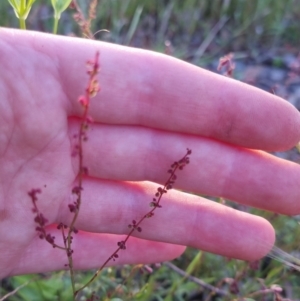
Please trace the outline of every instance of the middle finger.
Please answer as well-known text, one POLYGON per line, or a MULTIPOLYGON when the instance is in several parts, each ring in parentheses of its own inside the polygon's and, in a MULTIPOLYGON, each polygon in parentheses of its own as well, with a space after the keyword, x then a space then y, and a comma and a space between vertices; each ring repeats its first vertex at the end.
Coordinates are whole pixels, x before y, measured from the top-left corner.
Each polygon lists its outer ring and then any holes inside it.
MULTIPOLYGON (((150 181, 163 184, 167 179, 167 171, 172 163, 183 156, 186 148, 192 149, 191 164, 181 174, 176 184, 177 188, 194 193, 212 196, 224 197, 243 204, 284 214, 295 215, 300 213, 300 203, 298 199, 300 192, 300 167, 296 164, 276 157, 264 152, 237 147, 210 139, 196 136, 162 131, 135 126, 114 126, 93 124, 91 131, 88 133, 89 139, 84 145, 84 163, 89 169, 89 176, 103 179, 131 181, 150 181)), ((74 161, 74 169, 78 162, 74 161)))

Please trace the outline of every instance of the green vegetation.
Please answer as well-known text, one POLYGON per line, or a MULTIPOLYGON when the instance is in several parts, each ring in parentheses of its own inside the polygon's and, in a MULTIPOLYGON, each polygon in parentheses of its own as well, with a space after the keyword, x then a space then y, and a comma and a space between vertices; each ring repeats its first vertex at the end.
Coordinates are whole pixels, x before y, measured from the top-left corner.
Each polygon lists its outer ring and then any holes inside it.
MULTIPOLYGON (((95 35, 97 39, 106 40, 121 44, 131 45, 158 50, 163 50, 165 40, 170 40, 174 46, 174 55, 197 62, 199 58, 203 56, 212 58, 231 51, 240 51, 255 52, 257 47, 266 51, 273 47, 279 47, 286 44, 297 46, 300 40, 298 21, 300 13, 300 7, 297 0, 278 1, 274 0, 254 0, 250 1, 242 0, 215 0, 211 1, 191 0, 182 1, 176 0, 155 1, 151 0, 102 0, 98 7, 96 17, 92 25, 92 33, 102 29, 108 29, 109 33, 100 32, 95 35)), ((28 29, 51 32, 53 31, 53 9, 50 1, 35 0, 31 13, 26 20, 28 29)), ((62 16, 63 4, 70 1, 52 1, 57 8, 55 14, 57 20, 61 14, 61 25, 57 32, 61 34, 72 34, 81 35, 78 26, 72 19, 73 10, 67 10, 62 16)), ((18 20, 13 17, 14 13, 7 1, 0 1, 0 26, 11 27, 19 27, 18 20)), ((78 0, 80 7, 86 16, 88 13, 88 5, 90 1, 78 0)))

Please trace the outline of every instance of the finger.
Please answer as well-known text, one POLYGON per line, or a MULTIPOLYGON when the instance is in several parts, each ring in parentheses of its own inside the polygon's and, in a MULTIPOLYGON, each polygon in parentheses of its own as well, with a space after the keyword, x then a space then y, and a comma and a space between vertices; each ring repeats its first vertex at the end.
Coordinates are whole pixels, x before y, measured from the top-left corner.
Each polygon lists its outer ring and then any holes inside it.
MULTIPOLYGON (((16 40, 22 47, 21 59, 25 55, 34 58, 36 52, 45 53, 45 59, 54 58, 59 80, 66 94, 60 101, 69 106, 68 115, 80 115, 81 109, 76 100, 83 93, 87 80, 84 67, 87 60, 93 58, 98 49, 101 53, 101 66, 100 79, 102 90, 94 100, 90 113, 97 122, 115 124, 140 125, 165 130, 199 135, 247 147, 268 150, 282 150, 294 146, 300 139, 300 121, 299 114, 295 108, 285 101, 275 96, 234 80, 217 75, 170 57, 147 51, 80 39, 60 37, 38 33, 16 31, 1 29, 1 43, 15 45, 16 40)), ((7 68, 14 68, 17 63, 13 61, 7 68)))
MULTIPOLYGON (((114 180, 141 181, 146 180, 163 184, 167 178, 167 171, 174 160, 178 160, 184 155, 186 148, 192 149, 191 162, 187 168, 180 173, 176 184, 177 188, 204 195, 218 196, 255 207, 283 214, 296 215, 300 213, 300 204, 299 200, 300 188, 300 168, 298 164, 283 160, 263 152, 239 148, 209 139, 188 135, 167 133, 163 131, 151 130, 146 128, 121 126, 108 126, 94 124, 89 134, 88 142, 84 144, 85 164, 88 168, 90 176, 114 180)), ((78 126, 75 121, 70 127, 75 130, 78 126)), ((77 158, 74 157, 74 168, 77 168, 77 158)))
MULTIPOLYGON (((93 100, 93 105, 90 112, 97 122, 115 124, 141 125, 166 130, 199 135, 251 148, 265 149, 269 151, 286 149, 295 145, 300 139, 300 117, 298 111, 287 102, 275 96, 239 82, 212 73, 172 58, 145 51, 128 49, 108 44, 91 45, 90 58, 98 46, 101 52, 101 64, 100 81, 102 89, 98 96, 93 100)), ((83 91, 79 90, 78 79, 68 78, 67 89, 73 93, 69 93, 69 98, 74 100, 83 91)), ((79 48, 79 53, 83 53, 84 44, 77 41, 72 45, 79 48)), ((62 53, 62 60, 68 68, 68 54, 62 53)), ((75 106, 72 111, 78 113, 78 105, 74 102, 75 106)), ((86 83, 86 77, 79 78, 82 83, 86 83)), ((75 58, 85 60, 83 55, 75 58)), ((75 74, 81 73, 77 69, 75 74)), ((69 61, 75 60, 72 56, 69 61)))
MULTIPOLYGON (((186 194, 182 192, 172 190, 162 197, 161 208, 156 210, 153 217, 145 219, 141 225, 142 231, 132 233, 137 237, 144 239, 189 246, 230 257, 248 260, 255 260, 267 254, 274 242, 274 231, 270 223, 259 217, 234 210, 230 208, 204 199, 197 196, 186 194)), ((102 181, 87 179, 84 183, 84 189, 82 197, 83 201, 79 216, 76 224, 78 229, 89 232, 120 234, 128 234, 129 230, 128 225, 133 223, 133 219, 137 222, 151 210, 150 204, 158 186, 149 182, 124 182, 102 181)), ((55 222, 69 224, 72 217, 68 209, 68 202, 61 206, 60 214, 55 222)))
MULTIPOLYGON (((123 236, 106 234, 88 233, 81 231, 74 236, 72 247, 74 252, 72 256, 75 270, 92 269, 99 268, 114 252, 118 247, 117 242, 123 239, 123 236)), ((13 269, 9 272, 9 276, 21 274, 42 272, 69 269, 65 265, 69 263, 65 251, 53 247, 47 242, 36 237, 26 249, 22 253, 15 264, 13 269)), ((128 242, 128 246, 126 250, 120 250, 118 258, 109 261, 107 266, 120 265, 120 264, 153 263, 171 260, 181 255, 186 248, 182 246, 144 240, 133 237, 128 242)), ((55 240, 58 245, 63 245, 60 231, 54 228, 47 229, 51 235, 55 236, 55 240)))

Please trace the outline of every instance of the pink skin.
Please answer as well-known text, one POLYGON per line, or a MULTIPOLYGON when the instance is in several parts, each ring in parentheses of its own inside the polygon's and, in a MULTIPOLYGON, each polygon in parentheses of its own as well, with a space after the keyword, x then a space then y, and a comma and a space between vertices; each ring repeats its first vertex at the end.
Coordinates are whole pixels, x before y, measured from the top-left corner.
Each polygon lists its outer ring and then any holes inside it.
MULTIPOLYGON (((88 133, 89 139, 84 146, 85 164, 90 169, 90 176, 84 179, 83 205, 77 224, 79 231, 74 240, 74 262, 77 269, 95 268, 101 265, 113 252, 129 230, 127 225, 149 211, 149 205, 159 183, 165 182, 169 165, 184 155, 187 147, 192 149, 191 162, 178 176, 177 187, 183 190, 205 195, 222 196, 238 202, 276 212, 291 215, 300 214, 300 166, 277 158, 264 152, 292 148, 300 139, 300 116, 296 109, 282 99, 249 86, 160 54, 87 40, 54 36, 38 33, 0 29, 0 127, 0 180, 0 278, 12 275, 63 269, 67 260, 65 254, 37 237, 31 201, 26 193, 33 188, 42 188, 37 205, 49 221, 48 230, 55 235, 58 244, 61 236, 55 225, 60 222, 68 223, 72 217, 67 205, 72 201, 71 191, 78 170, 76 158, 70 156, 73 144, 72 135, 77 132, 81 108, 77 101, 79 95, 83 94, 88 78, 85 72, 85 62, 94 57, 96 51, 100 50, 100 82, 102 90, 92 101, 90 112, 95 122, 88 133)), ((158 262, 178 257, 189 246, 235 258, 254 260, 266 254, 274 243, 274 230, 269 222, 259 217, 237 211, 194 195, 172 190, 162 198, 162 208, 156 210, 155 216, 142 224, 142 231, 129 239, 126 251, 120 251, 118 260, 109 264, 142 263, 158 262)))

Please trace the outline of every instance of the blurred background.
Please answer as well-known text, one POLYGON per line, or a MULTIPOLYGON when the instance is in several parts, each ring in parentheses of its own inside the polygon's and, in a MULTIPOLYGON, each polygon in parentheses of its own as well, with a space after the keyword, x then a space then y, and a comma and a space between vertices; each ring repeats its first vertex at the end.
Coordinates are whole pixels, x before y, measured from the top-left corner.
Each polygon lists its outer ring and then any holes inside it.
MULTIPOLYGON (((96 38, 120 44, 158 50, 163 50, 165 41, 169 41, 174 47, 174 55, 183 59, 190 60, 197 63, 200 58, 209 58, 222 55, 228 52, 241 52, 241 54, 264 58, 270 50, 273 54, 279 49, 286 48, 296 51, 300 41, 299 29, 300 5, 299 0, 287 0, 283 1, 269 0, 215 0, 211 1, 191 0, 180 1, 174 0, 101 0, 98 5, 95 18, 91 28, 93 32, 103 29, 109 30, 108 34, 99 33, 96 38)), ((52 32, 53 12, 50 0, 36 0, 33 6, 27 21, 27 25, 29 29, 52 32)), ((18 20, 14 17, 14 13, 7 0, 1 0, 0 5, 0 25, 7 27, 18 27, 18 20)), ((78 26, 72 19, 72 10, 67 10, 62 16, 59 33, 64 35, 79 34, 78 26)), ((76 0, 87 17, 90 0, 76 0)))
MULTIPOLYGON (((161 52, 261 88, 284 98, 300 110, 300 20, 300 0, 184 0, 100 0, 96 9, 94 19, 91 23, 91 31, 98 40, 161 52), (223 67, 218 69, 222 57, 223 67)), ((188 248, 184 255, 174 261, 146 266, 141 265, 112 268, 107 268, 85 293, 95 291, 101 300, 197 301, 238 300, 300 300, 300 272, 288 267, 288 263, 283 261, 283 255, 277 252, 274 260, 267 257, 258 262, 252 264, 223 257, 188 248)), ((28 275, 8 278, 2 280, 0 288, 0 300, 72 300, 69 279, 66 271, 52 274, 28 275), (14 292, 22 284, 26 285, 14 292)), ((300 233, 299 218, 288 217, 249 208, 232 203, 228 200, 212 199, 214 201, 222 202, 232 207, 266 217, 275 226, 277 233, 277 245, 293 256, 299 258, 300 233)), ((27 20, 27 29, 51 33, 53 24, 53 11, 50 0, 35 0, 27 20)), ((62 35, 83 36, 78 19, 74 20, 75 8, 68 8, 61 16, 58 33, 62 35)), ((0 0, 0 26, 14 28, 18 28, 20 24, 7 0, 0 0)), ((300 157, 295 147, 291 151, 274 154, 299 163, 300 157)), ((91 1, 76 0, 84 16, 88 18, 91 1)), ((78 273, 78 282, 85 283, 92 272, 78 273)), ((295 262, 296 259, 288 258, 288 262, 295 262)))

